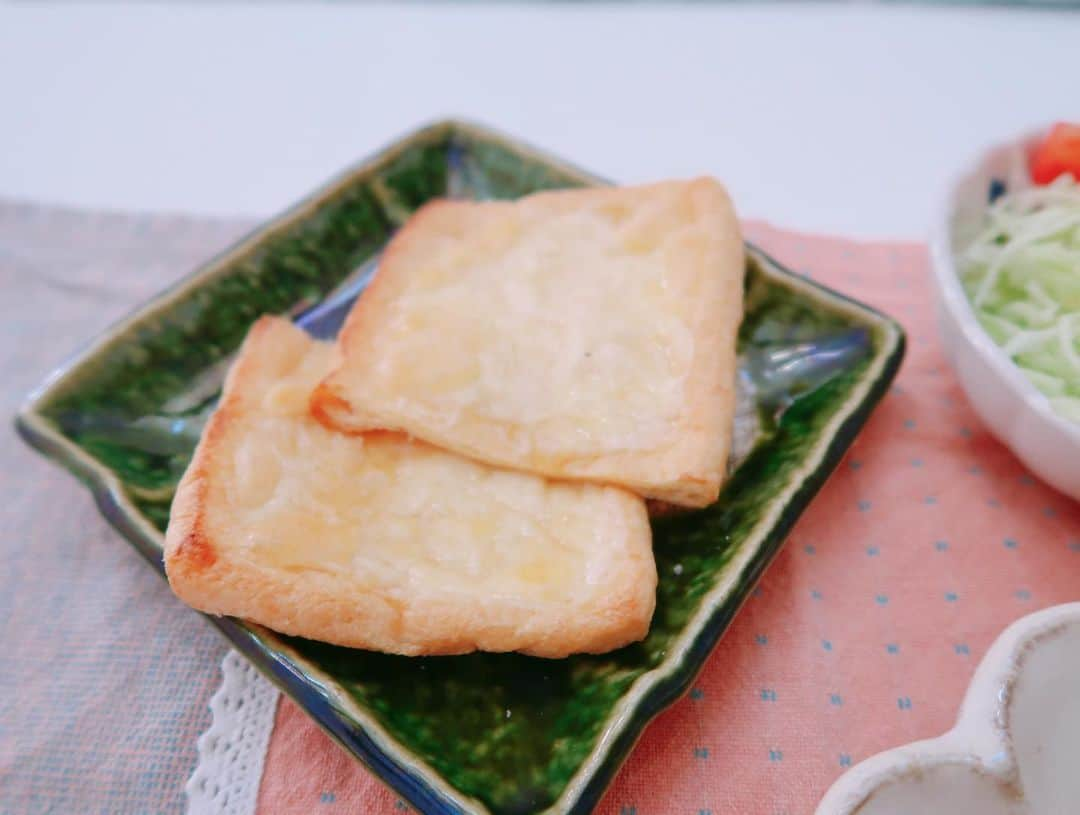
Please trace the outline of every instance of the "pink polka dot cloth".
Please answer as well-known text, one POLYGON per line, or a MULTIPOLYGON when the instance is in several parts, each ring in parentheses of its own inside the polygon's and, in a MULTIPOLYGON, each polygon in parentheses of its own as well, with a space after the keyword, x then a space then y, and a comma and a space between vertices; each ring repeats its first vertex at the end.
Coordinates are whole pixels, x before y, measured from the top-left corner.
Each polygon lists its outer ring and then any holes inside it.
MULTIPOLYGON (((925 248, 914 244, 862 243, 795 235, 761 224, 748 224, 747 236, 789 267, 894 315, 908 330, 909 353, 893 389, 878 408, 842 464, 808 510, 687 695, 650 725, 598 808, 601 815, 806 815, 845 768, 885 748, 942 732, 950 727, 971 674, 986 648, 1006 625, 1033 610, 1080 598, 1080 507, 1033 479, 1009 451, 989 436, 969 407, 943 355, 935 329, 925 248)), ((260 813, 400 813, 410 808, 327 738, 287 699, 279 707, 260 788, 260 813)))

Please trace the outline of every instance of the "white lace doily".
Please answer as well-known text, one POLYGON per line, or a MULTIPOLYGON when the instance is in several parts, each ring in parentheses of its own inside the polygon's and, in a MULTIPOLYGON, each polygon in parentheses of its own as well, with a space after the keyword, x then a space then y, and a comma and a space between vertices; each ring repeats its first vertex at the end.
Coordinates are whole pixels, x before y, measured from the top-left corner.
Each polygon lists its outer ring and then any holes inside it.
POLYGON ((212 725, 197 739, 198 759, 195 769, 186 785, 189 815, 254 815, 270 736, 273 728, 279 692, 255 667, 234 650, 230 650, 222 662, 223 683, 208 703, 212 713, 212 725))

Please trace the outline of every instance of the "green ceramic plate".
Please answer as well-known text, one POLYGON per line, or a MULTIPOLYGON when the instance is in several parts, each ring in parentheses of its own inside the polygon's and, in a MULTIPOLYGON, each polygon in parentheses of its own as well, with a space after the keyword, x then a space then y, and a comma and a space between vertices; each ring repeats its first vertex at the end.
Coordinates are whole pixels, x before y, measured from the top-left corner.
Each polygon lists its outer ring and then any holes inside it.
MULTIPOLYGON (((740 338, 741 406, 734 473, 714 507, 653 523, 659 580, 656 614, 647 640, 607 655, 548 661, 516 655, 474 655, 425 659, 393 657, 280 636, 230 618, 213 620, 228 638, 342 745, 423 813, 585 813, 593 807, 649 720, 685 691, 792 525, 830 473, 894 375, 903 354, 903 332, 888 318, 785 270, 750 246, 745 319, 740 338)), ((286 312, 317 336, 333 335, 349 305, 369 279, 379 252, 393 232, 419 205, 436 196, 515 197, 545 188, 603 183, 585 172, 474 125, 446 121, 418 131, 346 173, 140 309, 51 376, 20 412, 17 427, 28 442, 69 469, 88 485, 107 519, 159 570, 170 499, 216 397, 231 355, 257 315, 286 312)))

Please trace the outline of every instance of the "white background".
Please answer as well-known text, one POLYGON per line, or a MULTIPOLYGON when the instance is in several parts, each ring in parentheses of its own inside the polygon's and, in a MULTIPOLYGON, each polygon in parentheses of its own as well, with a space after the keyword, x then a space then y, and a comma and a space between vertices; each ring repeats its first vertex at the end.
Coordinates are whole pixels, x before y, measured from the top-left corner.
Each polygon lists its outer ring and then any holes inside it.
POLYGON ((1080 120, 1080 13, 851 5, 525 6, 370 4, 0 5, 0 196, 84 206, 258 216, 278 211, 336 171, 425 120, 457 114, 495 126, 617 180, 629 182, 702 173, 713 173, 729 185, 742 214, 801 229, 861 236, 923 237, 951 174, 982 145, 1057 118, 1080 120))

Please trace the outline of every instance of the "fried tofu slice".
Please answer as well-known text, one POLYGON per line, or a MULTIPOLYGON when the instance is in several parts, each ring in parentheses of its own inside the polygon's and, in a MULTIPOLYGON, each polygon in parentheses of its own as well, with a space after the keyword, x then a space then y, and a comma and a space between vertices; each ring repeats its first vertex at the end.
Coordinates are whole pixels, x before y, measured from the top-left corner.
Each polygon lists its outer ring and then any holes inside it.
POLYGON ((314 341, 282 318, 263 318, 254 325, 229 375, 220 406, 212 416, 175 497, 166 537, 165 564, 172 589, 189 605, 212 614, 237 616, 289 634, 341 645, 409 655, 518 650, 545 658, 580 652, 603 652, 642 638, 647 633, 655 601, 656 572, 644 502, 638 496, 614 487, 552 482, 538 476, 496 469, 393 433, 350 436, 328 430, 308 415, 309 394, 330 367, 332 346, 314 341))
POLYGON ((339 340, 340 364, 313 394, 313 413, 327 425, 348 432, 394 429, 486 463, 563 479, 612 484, 677 505, 700 507, 715 501, 724 476, 733 420, 737 332, 742 313, 744 256, 736 215, 724 188, 713 179, 635 187, 542 192, 513 202, 437 201, 422 208, 391 241, 373 283, 350 312, 339 340))

